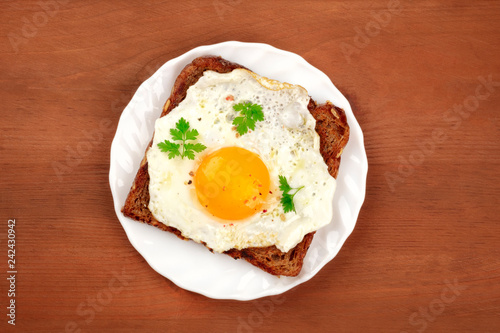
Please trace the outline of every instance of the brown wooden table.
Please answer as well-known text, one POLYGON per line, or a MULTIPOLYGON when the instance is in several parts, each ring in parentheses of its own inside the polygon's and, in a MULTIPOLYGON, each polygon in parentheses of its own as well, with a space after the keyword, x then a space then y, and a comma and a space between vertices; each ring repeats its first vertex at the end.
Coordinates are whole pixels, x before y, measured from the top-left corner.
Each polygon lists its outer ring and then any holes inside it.
POLYGON ((500 1, 258 1, 226 0, 202 1, 36 1, 2 1, 0 55, 1 151, 1 211, 0 332, 305 332, 312 328, 321 332, 500 332, 500 117, 500 1), (229 40, 267 43, 298 54, 327 74, 349 101, 364 132, 369 165, 366 199, 355 229, 338 255, 311 280, 282 295, 248 302, 214 300, 179 288, 154 271, 130 244, 114 212, 108 180, 110 146, 121 112, 139 85, 165 62, 195 47, 229 40), (15 297, 9 296, 8 240, 10 219, 15 219, 15 297), (15 299, 15 327, 8 324, 10 299, 15 299))

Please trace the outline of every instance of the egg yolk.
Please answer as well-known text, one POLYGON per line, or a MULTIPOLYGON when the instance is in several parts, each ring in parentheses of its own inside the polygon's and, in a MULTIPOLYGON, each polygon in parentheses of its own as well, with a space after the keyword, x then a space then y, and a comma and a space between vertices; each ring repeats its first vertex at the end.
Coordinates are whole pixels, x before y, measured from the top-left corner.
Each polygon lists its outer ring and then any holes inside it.
POLYGON ((257 154, 239 147, 224 147, 208 155, 203 159, 194 176, 194 183, 198 200, 210 213, 219 218, 229 220, 239 220, 251 216, 260 210, 269 192, 270 180, 268 169, 257 154))

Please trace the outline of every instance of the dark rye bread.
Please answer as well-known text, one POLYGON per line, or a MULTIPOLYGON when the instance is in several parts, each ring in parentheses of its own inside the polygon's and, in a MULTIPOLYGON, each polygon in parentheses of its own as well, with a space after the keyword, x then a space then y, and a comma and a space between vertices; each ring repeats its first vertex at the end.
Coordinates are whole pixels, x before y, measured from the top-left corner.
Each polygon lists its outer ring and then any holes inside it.
MULTIPOLYGON (((341 154, 349 138, 349 128, 344 110, 335 106, 329 102, 318 106, 311 98, 308 108, 316 121, 316 130, 320 137, 320 151, 328 167, 329 172, 333 177, 337 177, 341 154)), ((305 236, 297 246, 285 253, 273 246, 259 248, 255 247, 240 250, 230 249, 224 253, 236 259, 244 259, 250 263, 273 275, 296 276, 300 273, 303 264, 303 260, 314 237, 314 231, 305 236)), ((230 72, 234 69, 245 67, 215 56, 197 57, 181 71, 174 84, 171 94, 164 107, 161 117, 165 116, 185 98, 188 88, 196 83, 206 69, 222 73, 230 72)), ((143 223, 155 226, 165 231, 172 232, 180 238, 185 239, 179 230, 168 226, 155 219, 148 208, 150 198, 149 193, 149 179, 147 159, 145 153, 122 211, 124 215, 143 223)), ((152 145, 152 140, 148 147, 152 145)))

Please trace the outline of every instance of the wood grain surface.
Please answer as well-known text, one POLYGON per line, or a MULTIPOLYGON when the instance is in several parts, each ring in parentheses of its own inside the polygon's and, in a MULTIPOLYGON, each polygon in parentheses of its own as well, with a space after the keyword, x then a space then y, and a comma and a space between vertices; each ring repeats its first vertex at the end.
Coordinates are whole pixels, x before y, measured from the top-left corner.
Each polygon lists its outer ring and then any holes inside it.
POLYGON ((38 0, 34 1, 2 1, 0 15, 1 191, 0 250, 0 332, 303 332, 311 330, 322 332, 500 332, 500 109, 500 1, 396 1, 254 1, 232 0, 186 1, 118 1, 38 0), (281 295, 247 302, 214 300, 179 288, 153 270, 129 242, 115 214, 108 181, 110 147, 121 112, 139 85, 165 62, 197 46, 230 40, 266 43, 299 54, 330 77, 348 99, 364 133, 369 165, 366 199, 354 231, 337 256, 311 280, 281 295), (8 221, 15 218, 16 245, 15 326, 9 324, 8 221))

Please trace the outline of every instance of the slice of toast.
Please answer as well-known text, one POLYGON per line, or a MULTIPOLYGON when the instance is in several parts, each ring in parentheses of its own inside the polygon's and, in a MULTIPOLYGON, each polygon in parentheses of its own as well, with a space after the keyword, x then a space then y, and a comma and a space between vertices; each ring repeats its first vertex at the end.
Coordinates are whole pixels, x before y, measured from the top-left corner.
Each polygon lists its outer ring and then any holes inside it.
MULTIPOLYGON (((349 128, 344 110, 335 106, 329 102, 321 105, 310 99, 308 109, 316 120, 316 130, 320 137, 320 151, 331 175, 336 178, 340 162, 340 156, 349 138, 349 128)), ((273 275, 296 276, 300 273, 303 264, 303 260, 314 237, 314 231, 304 236, 301 242, 286 253, 282 252, 275 246, 246 248, 241 250, 231 249, 224 253, 236 259, 244 259, 250 263, 273 275)), ((181 71, 174 84, 169 98, 165 103, 161 117, 165 116, 181 102, 186 96, 187 91, 190 86, 196 83, 206 69, 222 73, 230 72, 235 68, 245 68, 238 64, 230 62, 220 57, 213 56, 197 57, 181 71)), ((150 198, 149 193, 149 182, 148 165, 145 153, 122 211, 124 215, 143 223, 148 224, 173 233, 182 239, 186 239, 177 228, 170 227, 155 219, 148 207, 150 198)), ((148 150, 152 143, 151 139, 148 150)))

